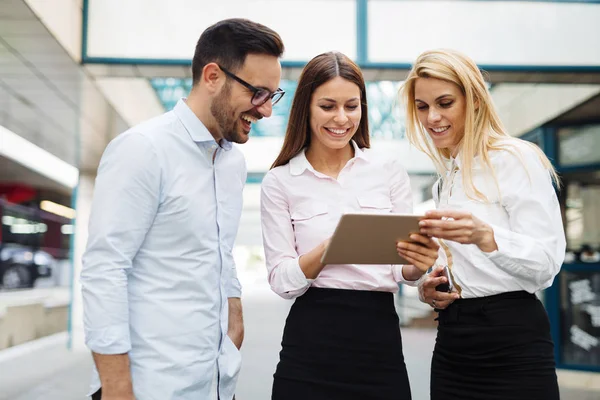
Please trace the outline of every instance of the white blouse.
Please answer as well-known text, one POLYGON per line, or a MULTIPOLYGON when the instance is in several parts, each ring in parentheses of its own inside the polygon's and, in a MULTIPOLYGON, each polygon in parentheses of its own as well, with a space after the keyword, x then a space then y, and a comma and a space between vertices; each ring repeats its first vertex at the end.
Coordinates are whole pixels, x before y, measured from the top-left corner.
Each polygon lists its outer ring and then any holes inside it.
POLYGON ((412 199, 408 174, 397 159, 390 160, 367 149, 361 149, 352 141, 356 155, 345 166, 336 179, 316 171, 307 160, 303 150, 287 164, 270 170, 263 179, 261 191, 261 213, 263 240, 269 282, 274 292, 284 298, 291 299, 302 295, 311 287, 397 292, 399 283, 417 284, 404 279, 401 265, 326 265, 316 279, 307 279, 299 265, 299 257, 307 253, 332 235, 342 214, 359 212, 380 213, 412 213, 412 199))
POLYGON ((523 290, 533 293, 551 286, 554 278, 558 273, 565 257, 566 243, 559 203, 549 173, 544 167, 536 152, 523 142, 515 141, 515 155, 507 150, 491 151, 490 157, 498 183, 497 187, 492 174, 476 156, 473 165, 472 174, 474 186, 488 198, 489 202, 469 198, 465 193, 460 169, 462 164, 460 154, 454 161, 459 171, 455 173, 447 172, 444 185, 441 178, 433 187, 433 197, 438 209, 465 210, 492 226, 498 250, 488 253, 483 252, 474 244, 462 244, 448 240, 443 241, 449 246, 452 257, 452 273, 455 281, 462 288, 462 298, 484 297, 505 292, 523 290))

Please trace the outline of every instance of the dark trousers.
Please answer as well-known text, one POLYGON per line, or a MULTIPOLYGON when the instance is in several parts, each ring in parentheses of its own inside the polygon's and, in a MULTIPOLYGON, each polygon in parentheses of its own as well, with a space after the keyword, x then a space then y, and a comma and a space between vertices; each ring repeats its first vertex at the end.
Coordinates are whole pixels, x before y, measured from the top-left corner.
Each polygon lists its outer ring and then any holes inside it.
POLYGON ((541 302, 532 294, 522 291, 480 298, 457 300, 446 309, 440 311, 438 331, 432 362, 431 377, 431 400, 559 400, 559 394, 555 369, 554 351, 547 314, 541 302))

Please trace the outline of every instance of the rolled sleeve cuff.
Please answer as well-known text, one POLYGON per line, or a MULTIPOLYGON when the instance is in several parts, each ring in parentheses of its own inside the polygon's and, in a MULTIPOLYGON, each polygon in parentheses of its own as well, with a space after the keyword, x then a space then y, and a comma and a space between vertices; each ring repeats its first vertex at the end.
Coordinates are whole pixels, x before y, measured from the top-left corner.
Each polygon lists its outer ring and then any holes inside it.
POLYGON ((511 254, 511 232, 510 230, 491 224, 494 234, 494 239, 497 245, 498 249, 491 252, 482 252, 487 258, 496 263, 503 260, 505 254, 511 254))
POLYGON ((418 284, 420 280, 420 278, 414 281, 410 281, 405 279, 402 271, 404 265, 394 265, 392 266, 393 270, 393 275, 397 283, 405 284, 409 286, 415 287, 419 285, 418 284))
POLYGON ((311 284, 315 280, 306 278, 306 277, 299 264, 299 257, 295 258, 293 263, 290 263, 286 269, 288 281, 290 288, 288 291, 297 290, 305 288, 311 284))
POLYGON ((237 278, 233 278, 226 288, 226 294, 228 298, 241 298, 242 288, 241 284, 237 278))
POLYGON ((86 330, 86 344, 89 349, 95 353, 107 355, 128 353, 131 349, 130 333, 128 324, 123 324, 100 329, 90 330, 86 330))

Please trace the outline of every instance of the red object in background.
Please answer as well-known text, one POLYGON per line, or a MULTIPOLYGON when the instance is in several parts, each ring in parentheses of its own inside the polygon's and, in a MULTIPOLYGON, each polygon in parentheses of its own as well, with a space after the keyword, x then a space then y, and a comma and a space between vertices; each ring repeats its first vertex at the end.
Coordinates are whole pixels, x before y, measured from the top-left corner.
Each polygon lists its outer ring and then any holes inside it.
POLYGON ((4 198, 7 201, 14 204, 18 204, 29 201, 34 200, 36 196, 36 190, 29 186, 22 184, 0 184, 0 197, 4 198))

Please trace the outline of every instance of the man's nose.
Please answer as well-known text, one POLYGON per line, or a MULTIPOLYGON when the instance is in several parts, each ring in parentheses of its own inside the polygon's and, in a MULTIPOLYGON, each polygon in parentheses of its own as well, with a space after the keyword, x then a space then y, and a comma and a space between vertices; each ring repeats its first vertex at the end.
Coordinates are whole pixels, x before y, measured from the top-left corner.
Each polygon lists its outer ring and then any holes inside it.
POLYGON ((269 99, 262 105, 258 107, 257 108, 257 109, 262 116, 266 118, 270 117, 272 114, 272 109, 273 107, 271 99, 269 99))

